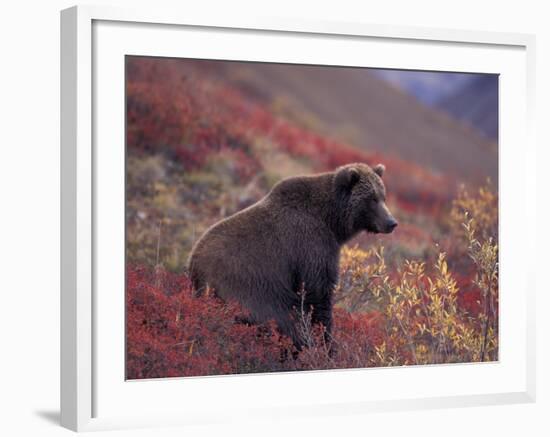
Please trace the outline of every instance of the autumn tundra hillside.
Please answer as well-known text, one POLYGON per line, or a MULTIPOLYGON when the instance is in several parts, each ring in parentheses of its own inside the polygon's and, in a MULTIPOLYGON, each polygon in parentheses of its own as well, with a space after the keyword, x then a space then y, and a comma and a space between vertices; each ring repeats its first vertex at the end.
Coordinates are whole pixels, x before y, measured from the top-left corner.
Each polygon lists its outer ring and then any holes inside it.
POLYGON ((498 293, 497 198, 494 186, 497 170, 496 147, 477 133, 443 114, 422 106, 419 102, 386 84, 364 70, 307 67, 136 57, 126 58, 127 148, 126 222, 127 236, 127 371, 130 378, 258 372, 495 360, 498 356, 498 293), (388 204, 401 225, 389 238, 361 235, 345 247, 341 259, 341 280, 335 295, 334 350, 330 354, 319 330, 303 317, 303 333, 311 346, 298 353, 272 326, 250 326, 238 322, 242 309, 209 295, 195 298, 186 274, 186 261, 192 245, 209 226, 262 198, 277 181, 289 176, 326 171, 350 162, 385 163, 388 204))
POLYGON ((445 111, 437 111, 420 103, 412 96, 381 80, 373 73, 365 69, 349 68, 320 69, 315 66, 251 63, 227 63, 216 65, 203 61, 198 66, 215 70, 218 76, 250 97, 270 106, 276 113, 291 117, 329 136, 340 138, 366 150, 395 155, 437 172, 481 183, 488 177, 497 180, 497 162, 495 158, 495 143, 469 126, 452 118, 448 113, 455 114, 459 120, 481 117, 494 138, 495 120, 499 113, 486 106, 493 102, 492 93, 499 90, 492 75, 479 75, 438 104, 445 111))

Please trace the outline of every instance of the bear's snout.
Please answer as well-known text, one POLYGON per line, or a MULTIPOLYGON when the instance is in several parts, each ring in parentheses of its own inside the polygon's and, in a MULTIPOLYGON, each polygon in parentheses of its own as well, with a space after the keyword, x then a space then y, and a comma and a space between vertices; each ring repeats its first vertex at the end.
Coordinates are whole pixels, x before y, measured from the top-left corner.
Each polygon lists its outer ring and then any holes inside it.
POLYGON ((385 233, 391 233, 397 227, 398 223, 393 217, 390 217, 387 221, 385 227, 385 233))

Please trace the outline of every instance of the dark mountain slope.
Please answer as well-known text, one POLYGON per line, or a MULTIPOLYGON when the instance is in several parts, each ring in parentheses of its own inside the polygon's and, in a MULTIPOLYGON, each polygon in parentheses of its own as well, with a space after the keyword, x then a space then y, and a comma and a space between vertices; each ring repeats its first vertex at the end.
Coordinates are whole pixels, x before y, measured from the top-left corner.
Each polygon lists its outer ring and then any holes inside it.
POLYGON ((495 80, 495 75, 478 75, 454 93, 437 103, 437 107, 447 111, 460 120, 465 122, 478 129, 489 138, 496 140, 498 139, 498 112, 492 108, 498 107, 498 80, 495 80))

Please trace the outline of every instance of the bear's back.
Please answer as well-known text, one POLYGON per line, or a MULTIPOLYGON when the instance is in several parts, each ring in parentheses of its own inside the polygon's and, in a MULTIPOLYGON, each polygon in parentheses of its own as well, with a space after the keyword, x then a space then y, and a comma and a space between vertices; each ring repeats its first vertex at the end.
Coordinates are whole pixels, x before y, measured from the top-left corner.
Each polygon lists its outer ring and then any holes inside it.
POLYGON ((194 246, 189 262, 189 269, 195 288, 199 290, 207 286, 214 288, 221 297, 227 293, 240 293, 236 290, 227 291, 230 288, 244 287, 266 283, 285 284, 292 283, 305 264, 313 264, 323 268, 325 261, 334 264, 338 251, 338 246, 332 234, 318 214, 312 213, 308 200, 310 196, 310 179, 293 178, 280 183, 265 197, 255 204, 213 225, 194 246))

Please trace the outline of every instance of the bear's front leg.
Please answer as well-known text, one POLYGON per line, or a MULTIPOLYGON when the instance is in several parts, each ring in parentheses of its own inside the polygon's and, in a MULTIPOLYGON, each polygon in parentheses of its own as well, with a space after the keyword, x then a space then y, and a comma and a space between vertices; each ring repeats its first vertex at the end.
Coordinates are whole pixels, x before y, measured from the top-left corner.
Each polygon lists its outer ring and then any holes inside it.
POLYGON ((327 345, 330 345, 331 341, 332 323, 332 293, 329 293, 327 297, 321 302, 313 305, 313 310, 311 320, 313 324, 321 323, 324 329, 324 338, 327 345))

